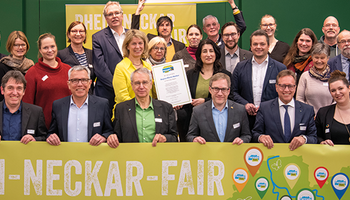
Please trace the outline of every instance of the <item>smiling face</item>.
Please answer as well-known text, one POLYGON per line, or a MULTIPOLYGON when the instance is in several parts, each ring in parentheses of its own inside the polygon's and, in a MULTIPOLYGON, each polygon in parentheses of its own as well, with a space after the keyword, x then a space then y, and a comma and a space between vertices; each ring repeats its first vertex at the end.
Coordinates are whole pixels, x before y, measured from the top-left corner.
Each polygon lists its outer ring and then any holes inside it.
POLYGON ((197 48, 201 40, 202 40, 202 36, 199 30, 195 27, 191 27, 188 32, 187 35, 187 39, 189 42, 189 46, 196 48, 197 48))
POLYGON ((142 54, 144 50, 144 41, 142 39, 135 37, 133 37, 129 44, 128 43, 127 49, 129 52, 129 56, 131 56, 137 58, 141 57, 142 54))
POLYGON ((254 55, 255 58, 258 59, 265 59, 268 53, 268 50, 269 46, 267 42, 267 38, 265 36, 261 35, 255 35, 257 36, 253 36, 251 40, 251 50, 254 55))
POLYGON ((39 50, 39 51, 42 56, 44 61, 48 61, 55 60, 55 59, 57 55, 57 48, 56 43, 54 39, 50 37, 47 37, 41 40, 41 46, 39 50))
POLYGON ((89 78, 88 74, 86 70, 82 70, 76 71, 78 70, 73 70, 70 75, 70 81, 68 81, 68 86, 71 91, 73 97, 73 101, 75 99, 81 98, 79 99, 84 99, 87 97, 91 84, 92 81, 90 80, 87 81, 87 83, 82 83, 85 82, 81 79, 89 79, 89 78), (79 80, 76 82, 78 83, 72 83, 76 81, 73 80, 79 80), (80 78, 81 80, 79 81, 80 78))
POLYGON ((86 37, 86 30, 85 30, 83 25, 81 24, 77 24, 79 25, 74 26, 69 33, 68 36, 71 41, 71 43, 78 44, 83 44, 84 41, 86 37))
POLYGON ((150 55, 154 60, 159 62, 160 61, 164 58, 166 46, 165 48, 164 44, 160 43, 155 45, 151 48, 150 55))
POLYGON ((338 39, 338 46, 341 51, 342 55, 348 58, 350 58, 350 32, 348 31, 343 31, 339 34, 338 39))
POLYGON ((293 98, 295 91, 296 86, 295 85, 295 79, 291 76, 283 76, 278 79, 278 83, 276 85, 276 90, 278 94, 279 98, 284 104, 288 104, 293 98))
POLYGON ((5 88, 1 87, 1 93, 4 97, 4 99, 5 103, 8 108, 15 108, 19 107, 22 99, 25 93, 24 86, 24 84, 20 82, 15 82, 17 81, 13 78, 10 78, 7 83, 6 82, 5 88))
POLYGON ((18 38, 16 39, 15 40, 14 44, 10 53, 12 54, 14 58, 19 59, 23 59, 23 58, 27 51, 27 47, 25 42, 22 40, 18 38))
POLYGON ((136 97, 139 98, 144 98, 149 96, 150 89, 152 88, 152 83, 148 74, 144 73, 134 73, 133 79, 131 83, 133 91, 134 91, 136 97))
POLYGON ((326 68, 328 60, 329 60, 329 57, 325 54, 321 53, 323 54, 316 54, 312 55, 312 57, 313 63, 317 70, 322 71, 326 68))
POLYGON ((166 38, 171 36, 171 30, 172 28, 170 22, 166 21, 164 21, 159 25, 158 30, 158 32, 160 37, 166 38))
POLYGON ((219 33, 220 25, 216 19, 212 17, 207 19, 206 18, 205 23, 203 28, 204 32, 209 36, 207 37, 216 37, 219 33))
POLYGON ((237 31, 236 27, 232 25, 233 26, 228 26, 224 29, 222 33, 223 37, 223 40, 227 49, 233 49, 237 46, 239 38, 240 38, 240 33, 238 32, 237 31))
POLYGON ((223 104, 226 104, 227 99, 230 92, 230 88, 228 86, 227 80, 225 79, 220 79, 216 81, 213 81, 211 87, 209 87, 209 91, 212 97, 213 102, 216 107, 220 107, 225 105, 223 104), (214 91, 217 90, 219 91, 214 91))
POLYGON ((204 44, 201 51, 201 59, 204 65, 209 65, 213 64, 216 58, 216 56, 213 46, 210 44, 204 44))
POLYGON ((299 51, 299 55, 301 56, 305 55, 309 53, 312 47, 313 43, 311 37, 307 35, 303 34, 301 34, 297 42, 297 47, 299 51))
POLYGON ((106 13, 105 18, 109 27, 113 29, 115 29, 122 26, 123 18, 123 14, 119 6, 112 4, 106 8, 106 13))
POLYGON ((349 87, 346 86, 342 80, 340 80, 330 83, 329 88, 331 95, 336 102, 341 104, 342 103, 350 102, 349 101, 349 94, 350 90, 349 87))
POLYGON ((261 21, 260 28, 265 31, 268 35, 270 37, 274 37, 275 32, 277 25, 275 22, 274 18, 270 17, 265 17, 261 19, 261 21))
POLYGON ((338 22, 338 20, 334 17, 330 16, 325 19, 322 29, 322 31, 324 34, 326 38, 335 38, 339 34, 340 28, 338 22))

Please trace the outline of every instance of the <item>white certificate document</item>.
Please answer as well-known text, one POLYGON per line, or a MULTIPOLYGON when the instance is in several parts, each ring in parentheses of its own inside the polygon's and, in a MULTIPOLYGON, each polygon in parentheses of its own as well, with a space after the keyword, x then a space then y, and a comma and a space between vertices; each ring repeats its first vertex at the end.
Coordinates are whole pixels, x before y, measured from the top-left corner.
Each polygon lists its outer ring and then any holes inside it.
POLYGON ((153 76, 155 83, 156 90, 158 99, 165 101, 175 106, 183 105, 188 104, 192 102, 192 100, 188 84, 187 79, 186 73, 184 68, 183 59, 175 61, 153 66, 152 69, 153 76))

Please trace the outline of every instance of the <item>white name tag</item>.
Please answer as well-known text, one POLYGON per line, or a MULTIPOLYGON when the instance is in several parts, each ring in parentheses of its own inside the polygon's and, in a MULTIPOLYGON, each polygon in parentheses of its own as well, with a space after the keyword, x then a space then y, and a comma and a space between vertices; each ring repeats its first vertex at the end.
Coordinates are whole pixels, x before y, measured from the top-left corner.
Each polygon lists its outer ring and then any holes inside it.
POLYGON ((189 67, 189 65, 184 65, 184 69, 185 68, 189 67))
POLYGON ((42 80, 45 81, 48 77, 48 75, 44 75, 46 76, 42 77, 42 80))
POLYGON ((99 127, 100 126, 100 122, 95 122, 93 125, 93 127, 99 127))
POLYGON ((93 65, 91 64, 87 65, 90 67, 88 68, 93 68, 93 65))
POLYGON ((276 82, 276 80, 269 80, 270 85, 271 84, 275 84, 276 82))
POLYGON ((324 86, 328 87, 328 82, 324 82, 323 85, 324 86))
POLYGON ((240 127, 240 123, 235 123, 237 124, 233 124, 233 128, 235 129, 240 127))
POLYGON ((326 130, 325 128, 325 133, 329 133, 330 131, 328 127, 326 130))
POLYGON ((300 126, 300 129, 301 131, 305 131, 307 127, 305 126, 300 126))
POLYGON ((27 134, 35 134, 35 130, 31 129, 28 129, 27 132, 27 134))
POLYGON ((155 122, 162 123, 162 118, 155 118, 155 122))

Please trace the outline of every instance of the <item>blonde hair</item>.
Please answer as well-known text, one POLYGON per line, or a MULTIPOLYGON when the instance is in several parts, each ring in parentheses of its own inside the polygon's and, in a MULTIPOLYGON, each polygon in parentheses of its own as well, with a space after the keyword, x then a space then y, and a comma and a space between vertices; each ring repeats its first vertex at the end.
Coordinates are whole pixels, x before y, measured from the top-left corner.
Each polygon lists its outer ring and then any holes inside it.
POLYGON ((13 33, 12 31, 8 37, 8 39, 6 45, 6 49, 11 55, 11 52, 13 49, 15 42, 16 39, 19 39, 25 42, 26 44, 26 51, 25 55, 28 52, 29 48, 29 44, 27 38, 23 32, 21 31, 13 31, 13 33))
MULTIPOLYGON (((41 35, 40 35, 37 42, 38 46, 38 48, 40 51, 42 44, 42 40, 48 38, 52 38, 54 41, 57 48, 56 40, 55 42, 55 36, 50 33, 45 33, 41 35)), ((41 58, 42 56, 40 52, 39 50, 38 55, 38 58, 41 58)))
POLYGON ((162 44, 164 45, 165 49, 164 57, 166 57, 167 49, 167 44, 165 40, 164 39, 164 38, 158 36, 153 38, 149 41, 148 46, 148 53, 150 56, 150 51, 152 50, 155 45, 162 44))
POLYGON ((146 59, 148 56, 148 40, 144 32, 134 29, 130 29, 130 30, 126 32, 124 42, 122 46, 122 49, 124 57, 128 57, 130 52, 129 51, 127 48, 130 43, 134 37, 138 38, 143 40, 144 44, 144 48, 142 53, 141 58, 146 59))

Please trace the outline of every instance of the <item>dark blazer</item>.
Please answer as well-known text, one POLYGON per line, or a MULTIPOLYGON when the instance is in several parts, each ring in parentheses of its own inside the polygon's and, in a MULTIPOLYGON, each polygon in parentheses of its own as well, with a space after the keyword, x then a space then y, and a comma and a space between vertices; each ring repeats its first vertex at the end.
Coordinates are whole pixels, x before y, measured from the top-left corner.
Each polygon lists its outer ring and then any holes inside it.
POLYGON ((190 70, 190 69, 194 69, 196 61, 189 53, 187 49, 188 48, 185 48, 175 53, 174 58, 173 56, 172 61, 183 59, 183 63, 186 65, 188 65, 189 66, 185 68, 186 72, 190 70))
MULTIPOLYGON (((106 138, 113 133, 113 129, 111 119, 108 102, 106 99, 92 95, 88 95, 88 141, 96 134, 100 134, 106 138), (97 127, 95 123, 99 124, 97 127)), ((52 119, 49 131, 48 132, 48 136, 54 133, 56 133, 62 142, 66 142, 68 139, 68 121, 70 102, 71 96, 68 96, 57 100, 53 102, 52 109, 52 119)))
MULTIPOLYGON (((187 136, 187 141, 192 142, 194 138, 200 136, 204 138, 208 142, 220 142, 219 136, 218 136, 214 122, 212 112, 212 99, 194 108, 193 111, 190 124, 189 129, 187 136)), ((245 108, 241 105, 234 102, 228 99, 228 108, 227 125, 224 142, 232 142, 236 137, 240 137, 245 143, 249 143, 251 139, 251 134, 249 128, 249 124, 247 114, 245 108)))
MULTIPOLYGON (((329 58, 328 64, 332 73, 334 71, 336 70, 343 71, 341 59, 341 54, 338 54, 340 55, 334 57, 330 59, 329 58)), ((347 71, 346 73, 348 73, 347 71)))
MULTIPOLYGON (((249 51, 242 49, 238 47, 239 51, 239 60, 240 62, 246 60, 251 59, 253 57, 253 53, 249 51)), ((222 48, 220 49, 221 53, 220 62, 225 69, 227 70, 226 64, 225 53, 225 48, 222 48)))
POLYGON ((253 137, 253 142, 258 142, 259 136, 263 134, 270 135, 274 143, 289 143, 293 138, 304 134, 307 138, 307 143, 312 144, 317 144, 317 132, 314 119, 314 110, 312 106, 303 103, 295 100, 295 125, 289 141, 286 141, 284 135, 282 127, 282 123, 280 117, 278 98, 277 98, 261 103, 261 104, 256 117, 256 121, 254 127, 252 131, 253 137), (300 130, 303 128, 304 130, 300 130))
MULTIPOLYGON (((64 49, 58 51, 57 56, 58 57, 60 58, 62 62, 71 66, 72 67, 80 64, 78 60, 75 56, 74 52, 70 44, 69 46, 64 49)), ((93 62, 93 57, 92 50, 88 49, 87 49, 83 47, 84 50, 86 55, 89 67, 90 72, 90 77, 92 81, 92 83, 90 89, 90 94, 92 94, 94 85, 94 81, 96 77, 94 73, 93 62)))
POLYGON ((3 57, 7 56, 7 55, 0 53, 0 59, 3 57))
MULTIPOLYGON (((140 24, 139 26, 140 20, 140 15, 137 15, 133 14, 132 17, 131 29, 135 29, 139 30, 140 24)), ((175 53, 185 48, 186 47, 184 43, 178 41, 172 38, 171 38, 174 45, 175 53)), ((157 35, 152 34, 148 33, 147 36, 147 37, 149 41, 153 38, 157 36, 157 35)))
POLYGON ((112 109, 114 104, 114 100, 115 96, 112 83, 114 72, 116 66, 123 58, 122 54, 119 49, 115 39, 110 28, 107 27, 92 35, 94 72, 95 72, 97 78, 95 86, 95 92, 96 96, 99 96, 108 99, 110 108, 112 109))
MULTIPOLYGON (((45 120, 42 108, 38 106, 22 102, 22 123, 21 127, 22 137, 25 135, 29 134, 33 136, 34 137, 36 141, 45 141, 47 132, 47 129, 45 124, 45 120)), ((0 135, 2 134, 3 122, 3 107, 4 101, 1 101, 0 104, 0 135)))
MULTIPOLYGON (((133 99, 117 104, 115 109, 114 132, 118 136, 119 142, 124 143, 139 142, 136 122, 135 99, 134 97, 133 99)), ((163 101, 152 99, 153 106, 154 110, 154 114, 155 118, 160 118, 163 120, 160 122, 155 122, 155 132, 156 134, 160 133, 166 137, 166 142, 177 142, 177 135, 175 114, 171 104, 163 101)))

